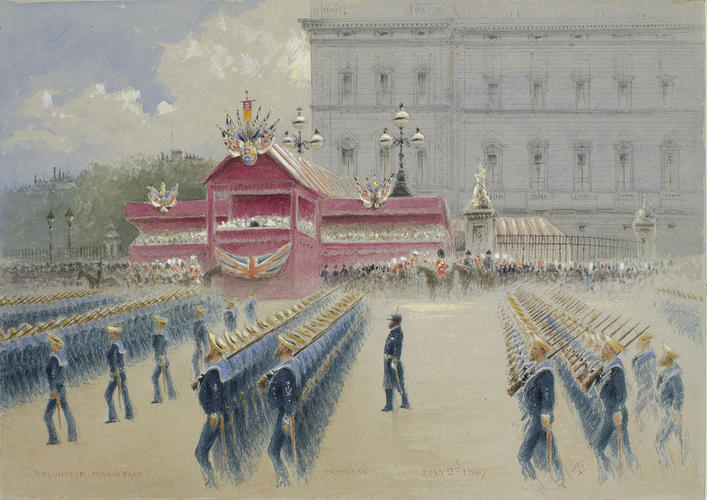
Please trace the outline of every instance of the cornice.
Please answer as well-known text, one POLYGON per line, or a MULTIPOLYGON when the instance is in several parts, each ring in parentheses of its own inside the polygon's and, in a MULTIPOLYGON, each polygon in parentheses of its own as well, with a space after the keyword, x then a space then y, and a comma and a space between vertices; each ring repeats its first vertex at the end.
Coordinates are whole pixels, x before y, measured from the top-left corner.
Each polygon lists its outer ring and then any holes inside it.
POLYGON ((355 29, 366 30, 386 28, 391 30, 428 29, 456 29, 461 33, 536 32, 599 31, 621 31, 670 30, 691 31, 704 30, 704 25, 693 23, 595 23, 591 22, 563 23, 557 23, 553 21, 543 22, 516 23, 512 24, 504 23, 480 23, 472 21, 466 22, 462 20, 444 19, 437 21, 402 21, 394 19, 369 20, 359 19, 343 20, 331 19, 298 19, 303 28, 310 31, 319 30, 332 30, 355 29))

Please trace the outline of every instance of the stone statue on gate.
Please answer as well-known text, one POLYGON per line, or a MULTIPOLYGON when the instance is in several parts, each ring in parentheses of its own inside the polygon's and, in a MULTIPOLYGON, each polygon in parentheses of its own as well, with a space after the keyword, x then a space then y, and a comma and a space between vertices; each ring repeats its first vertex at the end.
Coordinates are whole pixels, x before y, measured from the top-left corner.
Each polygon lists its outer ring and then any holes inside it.
POLYGON ((487 194, 485 183, 486 168, 481 167, 478 173, 474 175, 474 177, 476 182, 473 193, 473 199, 472 206, 475 208, 479 208, 486 209, 491 208, 491 202, 487 194))

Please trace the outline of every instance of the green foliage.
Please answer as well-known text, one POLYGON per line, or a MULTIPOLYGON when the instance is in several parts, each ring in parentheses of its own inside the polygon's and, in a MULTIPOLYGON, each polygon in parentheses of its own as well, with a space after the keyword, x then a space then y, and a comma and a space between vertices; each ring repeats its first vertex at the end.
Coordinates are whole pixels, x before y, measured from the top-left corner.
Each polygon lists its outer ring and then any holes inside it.
POLYGON ((53 226, 53 240, 55 248, 67 246, 68 225, 65 216, 69 207, 75 215, 71 234, 72 248, 84 245, 102 245, 107 231, 114 225, 121 238, 121 249, 125 254, 129 245, 138 235, 137 229, 125 220, 124 204, 134 202, 147 202, 147 186, 151 185, 158 188, 163 180, 168 188, 179 182, 178 200, 197 200, 206 198, 206 189, 199 182, 214 166, 213 162, 195 159, 167 160, 142 156, 125 157, 116 165, 94 163, 75 179, 76 188, 40 193, 21 190, 14 192, 0 194, 0 248, 22 248, 47 247, 49 242, 47 215, 51 209, 55 219, 53 226))

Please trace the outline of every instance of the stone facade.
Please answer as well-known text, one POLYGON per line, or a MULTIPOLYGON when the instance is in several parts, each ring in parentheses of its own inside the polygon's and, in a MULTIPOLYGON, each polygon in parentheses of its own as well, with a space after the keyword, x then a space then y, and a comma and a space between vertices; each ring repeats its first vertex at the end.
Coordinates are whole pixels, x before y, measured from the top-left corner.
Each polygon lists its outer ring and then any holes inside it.
POLYGON ((464 2, 438 5, 397 2, 384 9, 353 9, 344 3, 314 1, 310 18, 300 21, 310 38, 312 63, 312 125, 327 137, 323 148, 312 153, 315 161, 344 176, 382 176, 397 171, 397 151, 381 152, 377 142, 384 127, 396 131, 391 118, 402 101, 411 118, 404 132, 409 138, 419 126, 426 139, 423 149, 404 148, 408 186, 415 195, 444 195, 453 217, 458 219, 472 193, 479 164, 487 168, 487 187, 498 216, 542 215, 567 234, 606 236, 633 239, 633 215, 644 192, 657 221, 657 255, 703 252, 705 159, 703 138, 704 46, 703 4, 647 4, 636 16, 624 5, 603 4, 593 15, 574 4, 559 4, 548 20, 547 9, 530 2, 476 6, 464 2))

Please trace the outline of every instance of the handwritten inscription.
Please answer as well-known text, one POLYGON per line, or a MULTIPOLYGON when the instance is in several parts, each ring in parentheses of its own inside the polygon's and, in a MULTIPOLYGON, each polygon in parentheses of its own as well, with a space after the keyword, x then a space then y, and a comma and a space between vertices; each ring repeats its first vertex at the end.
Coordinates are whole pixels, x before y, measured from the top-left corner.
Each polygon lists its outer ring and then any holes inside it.
POLYGON ((585 466, 583 460, 579 460, 581 461, 576 462, 572 465, 571 472, 579 476, 583 476, 585 472, 585 466))
POLYGON ((484 480, 487 471, 486 469, 472 468, 466 468, 455 466, 451 467, 434 469, 426 469, 422 471, 422 477, 438 477, 461 476, 474 477, 484 480))
POLYGON ((360 476, 368 474, 365 467, 358 468, 344 468, 336 469, 330 468, 325 470, 325 473, 329 475, 356 475, 360 476))
POLYGON ((143 477, 143 472, 117 471, 43 471, 34 469, 32 473, 34 478, 50 479, 69 480, 107 479, 112 480, 133 480, 143 477))

